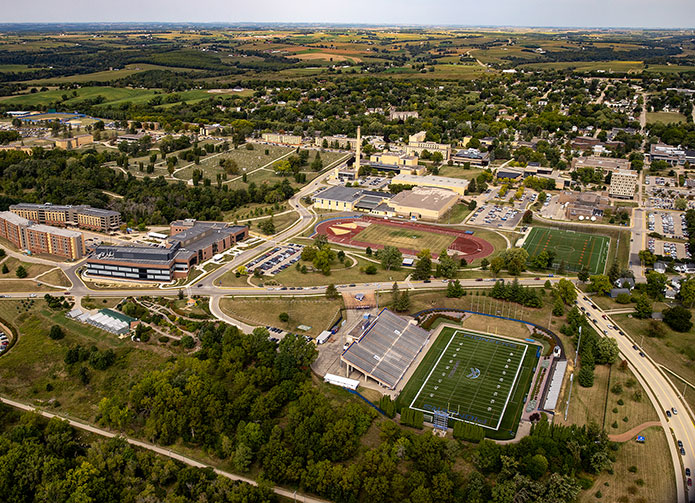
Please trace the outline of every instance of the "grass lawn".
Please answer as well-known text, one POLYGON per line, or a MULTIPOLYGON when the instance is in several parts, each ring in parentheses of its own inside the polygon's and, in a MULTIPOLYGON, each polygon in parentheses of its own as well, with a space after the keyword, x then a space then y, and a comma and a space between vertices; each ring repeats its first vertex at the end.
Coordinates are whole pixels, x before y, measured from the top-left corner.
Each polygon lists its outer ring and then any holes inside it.
MULTIPOLYGON (((646 333, 649 325, 649 320, 640 320, 625 314, 611 315, 611 317, 637 344, 644 348, 645 352, 658 363, 667 367, 671 370, 690 382, 695 382, 695 329, 685 333, 679 333, 672 330, 666 324, 662 323, 666 336, 660 339, 648 337, 646 333)), ((691 406, 695 408, 695 390, 686 388, 685 398, 691 406)), ((682 390, 682 383, 676 378, 671 378, 678 389, 682 390)), ((668 372, 667 376, 672 377, 668 372)))
POLYGON ((85 309, 96 309, 113 308, 120 303, 123 299, 123 297, 104 298, 98 297, 92 297, 86 296, 81 299, 81 307, 85 309))
POLYGON ((472 168, 466 169, 462 167, 456 166, 450 166, 444 165, 439 168, 439 176, 442 176, 469 180, 477 177, 484 170, 481 168, 472 168))
POLYGON ((674 123, 687 123, 687 118, 680 113, 676 112, 647 112, 647 123, 653 123, 660 122, 665 124, 674 123))
MULTIPOLYGON (((556 416, 555 421, 561 424, 570 424, 585 425, 593 422, 605 428, 608 434, 619 434, 627 431, 645 422, 658 420, 658 416, 644 390, 634 377, 631 371, 621 371, 615 364, 612 369, 605 365, 598 365, 595 369, 595 378, 593 387, 589 388, 580 387, 576 381, 573 387, 567 421, 562 414, 556 416), (622 387, 622 392, 617 394, 610 391, 618 382, 622 387), (635 391, 641 393, 642 398, 639 402, 634 400, 635 391), (618 400, 623 400, 623 405, 619 405, 618 400), (615 408, 619 412, 612 412, 615 408), (612 427, 617 423, 617 428, 612 427)), ((564 395, 559 401, 564 412, 569 387, 566 387, 564 395)))
POLYGON ((580 494, 579 501, 583 503, 596 503, 601 501, 612 502, 672 502, 677 501, 673 473, 673 466, 668 448, 668 440, 661 427, 650 427, 642 433, 646 438, 645 444, 639 444, 633 440, 621 444, 616 457, 616 461, 613 466, 614 474, 604 473, 596 477, 593 487, 580 494), (637 467, 637 471, 633 473, 628 469, 633 466, 637 467), (595 495, 600 490, 603 498, 598 499, 595 495))
POLYGON ((20 333, 19 341, 0 360, 0 393, 46 406, 51 402, 56 410, 91 421, 95 418, 98 402, 104 397, 112 396, 127 389, 134 378, 145 371, 156 367, 172 354, 168 349, 142 345, 145 349, 135 348, 129 338, 121 339, 89 325, 83 325, 66 318, 63 311, 52 311, 42 299, 36 299, 27 310, 28 301, 0 301, 0 317, 15 327, 20 333), (85 363, 68 366, 63 361, 67 349, 76 344, 88 347, 93 345, 102 350, 113 348, 117 355, 116 364, 104 371, 95 370, 85 363), (50 327, 57 324, 62 327, 66 335, 64 339, 55 342, 47 336, 50 327), (83 385, 78 375, 78 369, 83 365, 87 367, 90 378, 89 384, 83 385))
MULTIPOLYGON (((409 269, 392 270, 388 271, 383 269, 380 264, 375 264, 377 268, 377 273, 373 275, 369 275, 359 270, 365 268, 373 262, 358 258, 355 266, 348 268, 344 268, 337 260, 330 275, 326 276, 319 272, 310 272, 303 274, 291 266, 273 277, 274 281, 285 286, 307 286, 324 285, 332 283, 336 285, 342 284, 359 283, 372 283, 390 281, 401 281, 413 270, 409 269)), ((311 263, 300 261, 301 264, 311 268, 311 263)), ((271 278, 269 277, 262 280, 267 282, 271 278)))
POLYGON ((584 267, 588 268, 591 274, 598 274, 604 271, 609 251, 609 238, 598 235, 539 227, 533 227, 523 246, 532 258, 543 251, 555 252, 554 265, 559 265, 563 260, 567 270, 578 271, 584 267))
POLYGON ((229 298, 223 298, 220 302, 220 306, 223 311, 233 317, 252 324, 272 326, 309 335, 314 337, 330 327, 338 318, 339 313, 343 306, 343 299, 331 300, 321 297, 306 299, 302 298, 298 299, 287 296, 282 298, 245 298, 241 297, 229 298), (279 315, 284 312, 290 315, 290 320, 286 323, 279 320, 279 315), (306 332, 298 331, 297 326, 301 324, 313 327, 306 332))
POLYGON ((296 211, 291 211, 291 212, 269 217, 264 219, 256 220, 248 222, 242 222, 242 224, 249 225, 251 229, 256 230, 260 233, 266 235, 262 230, 262 224, 272 219, 275 227, 275 233, 280 233, 286 229, 295 222, 297 221, 298 215, 296 211))
POLYGON ((448 248, 454 240, 454 236, 415 229, 395 227, 391 225, 385 225, 372 223, 362 231, 357 234, 353 239, 362 242, 394 246, 402 249, 417 250, 429 249, 432 253, 438 253, 443 249, 448 248))
POLYGON ((11 277, 16 278, 15 272, 18 266, 22 265, 26 270, 28 278, 32 278, 38 275, 46 272, 54 268, 55 266, 20 261, 18 258, 8 256, 1 264, 6 264, 10 272, 4 275, 0 275, 0 277, 5 277, 9 278, 11 277))
POLYGON ((532 370, 536 364, 536 347, 525 343, 511 341, 464 330, 457 330, 446 327, 440 334, 399 396, 400 406, 408 406, 426 413, 433 410, 449 410, 454 419, 465 420, 495 431, 515 431, 518 424, 503 419, 509 415, 514 417, 521 404, 524 393, 515 393, 517 388, 528 390, 532 370))
MULTIPOLYGON (((254 148, 250 151, 243 145, 235 149, 219 154, 210 154, 200 159, 200 164, 191 166, 176 172, 173 177, 184 180, 188 180, 192 178, 193 169, 198 169, 203 171, 203 176, 215 181, 217 174, 225 172, 219 165, 220 160, 232 160, 237 163, 239 171, 239 175, 229 175, 228 182, 233 184, 235 179, 238 178, 241 184, 241 175, 266 165, 270 167, 275 160, 294 151, 291 148, 278 146, 251 144, 254 148), (268 151, 267 155, 264 153, 268 151)), ((177 169, 188 164, 180 160, 177 169)))
POLYGON ((440 219, 439 222, 444 223, 450 223, 454 224, 463 222, 466 218, 471 212, 468 208, 468 204, 461 204, 457 204, 440 219))
POLYGON ((72 286, 66 275, 59 269, 57 268, 53 270, 40 276, 36 281, 47 284, 56 286, 67 287, 72 286))

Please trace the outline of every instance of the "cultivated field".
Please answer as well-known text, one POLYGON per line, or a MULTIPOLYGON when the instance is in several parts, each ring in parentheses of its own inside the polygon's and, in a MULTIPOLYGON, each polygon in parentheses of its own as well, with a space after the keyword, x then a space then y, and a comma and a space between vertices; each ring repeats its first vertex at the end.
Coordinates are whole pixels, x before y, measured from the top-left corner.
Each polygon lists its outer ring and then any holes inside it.
POLYGON ((544 251, 555 253, 554 268, 564 261, 566 270, 573 271, 578 271, 586 266, 592 275, 604 272, 608 255, 610 239, 604 236, 594 235, 571 231, 534 227, 531 231, 523 246, 532 258, 544 251))
POLYGON ((536 362, 536 346, 466 330, 456 330, 452 328, 444 328, 399 397, 400 404, 429 414, 435 410, 448 410, 452 418, 476 424, 492 430, 515 430, 517 426, 502 420, 506 417, 514 418, 520 407, 536 362))

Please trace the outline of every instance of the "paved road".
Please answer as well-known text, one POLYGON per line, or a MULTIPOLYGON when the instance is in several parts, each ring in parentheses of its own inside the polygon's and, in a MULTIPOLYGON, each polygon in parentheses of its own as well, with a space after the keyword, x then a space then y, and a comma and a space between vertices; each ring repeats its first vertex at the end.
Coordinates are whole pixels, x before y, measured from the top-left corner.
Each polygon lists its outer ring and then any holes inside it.
MULTIPOLYGON (((135 439, 79 421, 72 419, 53 413, 47 412, 24 403, 0 396, 0 402, 18 409, 30 412, 38 412, 42 416, 48 418, 58 418, 67 421, 72 427, 105 437, 111 438, 120 436, 130 444, 179 461, 190 466, 201 468, 212 467, 216 474, 230 479, 236 481, 240 481, 248 483, 252 485, 258 485, 255 480, 224 471, 198 461, 192 458, 175 453, 168 449, 135 439)), ((300 501, 310 503, 328 503, 327 501, 276 486, 271 488, 276 494, 289 499, 297 499, 300 501)))
POLYGON ((660 371, 658 366, 648 355, 640 356, 640 349, 634 349, 635 345, 629 334, 621 335, 620 329, 610 317, 584 297, 580 290, 578 295, 578 305, 586 310, 587 315, 599 334, 605 334, 617 340, 621 357, 627 360, 631 369, 647 392, 650 399, 654 405, 661 424, 667 436, 671 456, 676 476, 676 482, 678 502, 688 501, 688 491, 685 483, 684 468, 695 469, 695 426, 689 412, 689 407, 681 395, 672 385, 668 378, 660 371), (681 456, 676 443, 678 439, 684 443, 685 455, 681 456), (668 419, 664 411, 676 408, 678 413, 668 419))

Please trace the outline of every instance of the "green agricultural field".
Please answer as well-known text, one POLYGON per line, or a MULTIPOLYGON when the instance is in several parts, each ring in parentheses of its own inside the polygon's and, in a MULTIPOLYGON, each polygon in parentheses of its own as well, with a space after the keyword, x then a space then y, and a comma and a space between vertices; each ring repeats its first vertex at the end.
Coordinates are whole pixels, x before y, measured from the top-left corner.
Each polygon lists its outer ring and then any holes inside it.
POLYGON ((400 406, 419 410, 428 415, 437 410, 448 410, 451 419, 477 424, 495 432, 515 432, 523 402, 523 397, 528 390, 532 374, 537 362, 537 346, 467 330, 458 330, 448 327, 443 329, 399 397, 400 406))
POLYGON ((62 106, 74 105, 87 99, 94 99, 100 96, 105 99, 100 105, 118 105, 126 103, 139 104, 147 103, 154 96, 159 94, 166 103, 167 97, 174 95, 178 98, 176 102, 212 97, 204 90, 194 90, 178 93, 160 94, 154 89, 141 89, 119 88, 104 86, 96 86, 92 87, 84 87, 74 90, 64 90, 56 89, 40 92, 11 96, 3 98, 3 104, 31 107, 36 106, 46 106, 60 102, 62 106))
POLYGON ((603 273, 606 265, 609 249, 610 239, 605 236, 588 234, 579 232, 538 227, 534 227, 524 243, 523 248, 527 250, 531 257, 538 255, 543 251, 554 252, 555 256, 553 266, 557 267, 564 260, 566 270, 577 272, 586 266, 592 275, 603 273))
POLYGON ((372 223, 362 231, 357 234, 353 239, 359 241, 370 243, 395 246, 401 249, 418 250, 428 249, 433 253, 438 254, 441 250, 449 247, 454 240, 454 236, 432 232, 372 223))

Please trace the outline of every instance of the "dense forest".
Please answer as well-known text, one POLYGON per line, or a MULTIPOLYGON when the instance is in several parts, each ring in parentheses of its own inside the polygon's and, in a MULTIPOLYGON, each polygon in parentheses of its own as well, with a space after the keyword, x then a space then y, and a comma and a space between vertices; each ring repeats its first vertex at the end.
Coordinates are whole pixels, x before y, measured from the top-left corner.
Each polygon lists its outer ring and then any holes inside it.
POLYGON ((206 324, 199 333, 202 349, 193 356, 181 356, 135 379, 133 385, 119 395, 102 399, 99 420, 102 424, 167 445, 181 440, 231 462, 238 472, 259 471, 263 479, 300 488, 337 502, 377 501, 384 502, 513 502, 521 491, 529 502, 572 502, 582 488, 591 486, 591 476, 610 468, 617 448, 599 427, 562 427, 549 425, 543 417, 533 428, 531 435, 514 444, 504 446, 485 439, 479 444, 444 439, 403 426, 378 415, 374 410, 338 388, 322 388, 311 383, 309 367, 316 350, 301 337, 287 337, 277 344, 268 340, 266 329, 257 329, 251 336, 244 336, 234 326, 206 324))
POLYGON ((223 503, 262 503, 278 501, 271 490, 264 483, 257 487, 244 483, 238 483, 216 475, 213 470, 189 467, 177 462, 131 446, 124 439, 116 438, 107 440, 91 438, 76 431, 65 422, 57 419, 45 420, 34 414, 16 412, 8 407, 0 406, 0 501, 17 503, 45 502, 102 503, 159 502, 181 503, 211 501, 223 503))

